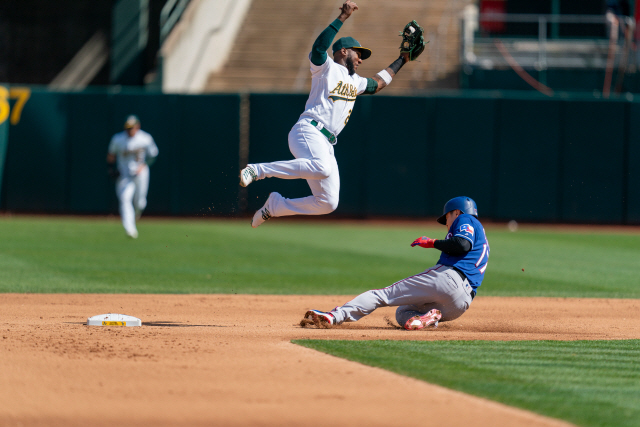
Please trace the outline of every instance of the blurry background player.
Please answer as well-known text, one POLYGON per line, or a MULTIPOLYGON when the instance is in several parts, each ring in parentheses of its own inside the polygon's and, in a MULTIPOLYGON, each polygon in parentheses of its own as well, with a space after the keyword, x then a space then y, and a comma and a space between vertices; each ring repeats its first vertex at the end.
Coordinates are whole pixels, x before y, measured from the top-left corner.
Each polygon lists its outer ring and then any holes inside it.
MULTIPOLYGON (((271 193, 263 207, 254 214, 251 227, 257 227, 270 218, 297 214, 318 215, 332 213, 338 205, 340 183, 338 167, 333 151, 337 136, 348 122, 358 95, 377 93, 391 82, 392 78, 407 61, 417 58, 424 48, 423 38, 418 39, 422 45, 417 47, 413 56, 404 52, 388 67, 371 78, 364 78, 356 74, 357 67, 371 55, 371 50, 363 47, 352 37, 339 38, 333 45, 333 59, 326 52, 342 25, 359 6, 348 0, 340 7, 340 15, 318 36, 309 55, 312 79, 311 91, 303 113, 288 135, 289 148, 295 160, 250 164, 240 172, 240 185, 245 187, 256 180, 272 177, 284 179, 306 179, 313 195, 296 199, 288 199, 276 192, 271 193)), ((414 32, 421 34, 423 29, 416 24, 414 32)))
POLYGON ((119 207, 123 225, 127 235, 133 238, 138 238, 136 223, 147 203, 147 195, 149 183, 149 165, 153 163, 158 154, 158 149, 151 135, 140 129, 140 122, 137 116, 131 115, 126 118, 123 130, 112 137, 108 150, 107 161, 110 171, 110 175, 116 179, 116 193, 119 200, 119 207))
POLYGON ((404 279, 386 288, 367 291, 344 305, 336 308, 330 312, 311 310, 306 313, 301 325, 314 323, 318 326, 339 324, 343 322, 354 322, 369 314, 379 307, 392 306, 399 306, 396 312, 396 321, 407 330, 415 330, 430 326, 437 327, 439 321, 449 321, 460 317, 469 307, 484 277, 489 257, 489 247, 483 227, 477 217, 477 208, 475 202, 467 197, 456 197, 446 203, 443 210, 443 215, 436 220, 447 227, 448 232, 444 241, 421 236, 410 245, 437 249, 443 251, 436 265, 419 274, 404 279))

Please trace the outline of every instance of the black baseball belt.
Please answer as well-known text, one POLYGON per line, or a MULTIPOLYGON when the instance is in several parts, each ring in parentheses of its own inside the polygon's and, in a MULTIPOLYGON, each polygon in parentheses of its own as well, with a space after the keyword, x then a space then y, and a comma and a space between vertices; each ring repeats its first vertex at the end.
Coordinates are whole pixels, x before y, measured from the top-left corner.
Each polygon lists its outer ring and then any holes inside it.
MULTIPOLYGON (((327 128, 321 127, 323 128, 318 128, 321 133, 326 137, 331 145, 335 145, 336 141, 336 136, 326 129, 327 128)), ((317 120, 313 120, 310 122, 313 126, 318 127, 319 122, 315 121, 317 120)))
MULTIPOLYGON (((453 266, 451 268, 459 274, 463 281, 467 280, 468 282, 468 279, 464 273, 459 269, 453 266)), ((471 294, 472 300, 475 298, 476 292, 475 290, 472 290, 470 294, 471 294)))

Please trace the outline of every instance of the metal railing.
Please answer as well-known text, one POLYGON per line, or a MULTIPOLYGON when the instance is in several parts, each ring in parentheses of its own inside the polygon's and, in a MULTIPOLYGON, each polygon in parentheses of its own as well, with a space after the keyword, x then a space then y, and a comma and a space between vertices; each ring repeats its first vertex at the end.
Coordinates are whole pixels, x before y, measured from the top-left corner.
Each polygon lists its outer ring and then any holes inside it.
POLYGON ((162 45, 168 35, 179 20, 191 0, 168 0, 162 8, 160 16, 160 45, 162 45))
POLYGON ((629 17, 618 17, 610 13, 603 15, 555 15, 509 14, 466 14, 461 21, 462 35, 461 61, 463 65, 473 65, 489 68, 508 65, 508 59, 504 57, 496 42, 502 43, 512 56, 521 66, 534 68, 539 71, 551 68, 605 68, 609 66, 612 55, 620 61, 630 57, 631 42, 635 27, 634 21, 629 17), (528 36, 490 33, 484 35, 479 29, 483 23, 506 23, 537 24, 537 36, 528 36), (590 36, 582 37, 560 36, 560 24, 589 25, 599 24, 603 26, 603 37, 590 36), (619 37, 619 32, 623 33, 624 37, 619 37))

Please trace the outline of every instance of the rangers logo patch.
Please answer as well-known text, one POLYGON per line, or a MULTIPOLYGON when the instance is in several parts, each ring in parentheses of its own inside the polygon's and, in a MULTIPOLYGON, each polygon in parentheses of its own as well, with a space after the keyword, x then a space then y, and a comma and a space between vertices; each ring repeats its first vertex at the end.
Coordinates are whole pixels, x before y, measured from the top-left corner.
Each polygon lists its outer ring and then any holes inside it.
POLYGON ((474 227, 468 224, 463 224, 460 228, 460 232, 464 232, 468 233, 473 236, 474 234, 474 227))

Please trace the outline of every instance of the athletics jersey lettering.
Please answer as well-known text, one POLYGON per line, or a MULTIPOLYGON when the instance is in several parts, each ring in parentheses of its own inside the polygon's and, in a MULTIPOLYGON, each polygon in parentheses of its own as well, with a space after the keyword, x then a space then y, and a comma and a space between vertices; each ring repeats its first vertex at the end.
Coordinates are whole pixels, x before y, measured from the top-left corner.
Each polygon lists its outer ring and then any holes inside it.
POLYGON ((319 66, 310 62, 310 66, 312 78, 310 94, 305 106, 305 110, 300 117, 309 121, 314 120, 320 123, 330 132, 337 136, 342 130, 351 116, 357 96, 365 91, 367 84, 367 79, 362 77, 357 74, 349 75, 348 69, 344 66, 336 63, 331 57, 327 57, 325 63, 319 66))
POLYGON ((121 176, 135 176, 139 167, 147 161, 147 159, 156 157, 158 154, 158 149, 151 135, 142 130, 138 130, 133 137, 130 137, 126 131, 121 131, 113 136, 108 149, 108 153, 117 156, 117 166, 121 176))
POLYGON ((334 102, 340 100, 351 102, 355 102, 357 95, 357 88, 349 83, 343 83, 343 81, 339 81, 337 85, 330 93, 329 99, 330 99, 334 102))

